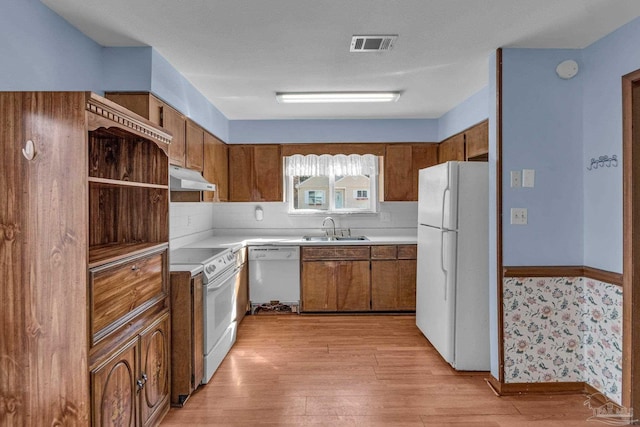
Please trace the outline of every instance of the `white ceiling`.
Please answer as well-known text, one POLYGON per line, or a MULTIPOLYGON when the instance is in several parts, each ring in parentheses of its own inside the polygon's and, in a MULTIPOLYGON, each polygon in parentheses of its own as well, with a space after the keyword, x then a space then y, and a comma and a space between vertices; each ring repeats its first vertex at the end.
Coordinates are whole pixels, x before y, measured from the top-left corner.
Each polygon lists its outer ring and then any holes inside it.
POLYGON ((392 118, 437 118, 488 84, 488 57, 499 47, 583 48, 640 15, 640 0, 262 0, 40 0, 98 43, 105 46, 152 46, 177 69, 230 120, 281 119, 392 118), (370 91, 398 90, 403 92, 399 102, 387 104, 278 104, 274 93, 285 91, 370 91), (356 34, 399 34, 392 51, 384 53, 349 53, 351 36, 356 34))

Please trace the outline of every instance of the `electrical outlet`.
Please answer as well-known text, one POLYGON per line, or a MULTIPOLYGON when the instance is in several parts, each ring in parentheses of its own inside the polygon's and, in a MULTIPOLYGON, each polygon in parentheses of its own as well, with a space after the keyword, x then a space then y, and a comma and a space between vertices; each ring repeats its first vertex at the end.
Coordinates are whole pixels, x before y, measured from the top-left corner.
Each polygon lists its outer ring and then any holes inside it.
POLYGON ((187 218, 187 226, 191 226, 192 224, 192 216, 188 215, 187 218))
POLYGON ((525 208, 511 208, 511 219, 510 223, 514 225, 526 225, 527 223, 527 209, 525 208))
POLYGON ((389 212, 380 212, 380 221, 383 222, 390 222, 391 220, 391 213, 389 212))
POLYGON ((511 171, 510 174, 510 184, 511 188, 518 188, 522 186, 522 178, 521 171, 517 170, 519 171, 511 171))

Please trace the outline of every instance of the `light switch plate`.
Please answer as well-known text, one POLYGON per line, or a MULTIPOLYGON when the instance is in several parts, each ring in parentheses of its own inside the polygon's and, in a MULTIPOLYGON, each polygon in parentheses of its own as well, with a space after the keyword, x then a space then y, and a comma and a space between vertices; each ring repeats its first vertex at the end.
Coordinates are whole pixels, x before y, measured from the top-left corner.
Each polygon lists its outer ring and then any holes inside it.
POLYGON ((511 188, 518 188, 522 186, 522 178, 521 171, 517 170, 519 171, 511 171, 510 174, 510 184, 511 188))
POLYGON ((535 184, 535 170, 531 169, 523 169, 522 174, 522 187, 524 187, 533 188, 535 184))
POLYGON ((513 225, 526 225, 527 223, 527 209, 525 208, 511 208, 511 219, 510 223, 513 225))

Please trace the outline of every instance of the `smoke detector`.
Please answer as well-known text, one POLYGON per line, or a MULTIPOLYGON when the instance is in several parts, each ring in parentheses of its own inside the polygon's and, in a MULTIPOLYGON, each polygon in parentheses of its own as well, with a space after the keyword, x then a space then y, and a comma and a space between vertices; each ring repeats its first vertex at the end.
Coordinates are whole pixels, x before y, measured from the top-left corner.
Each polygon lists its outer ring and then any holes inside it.
POLYGON ((350 52, 374 52, 387 51, 391 50, 398 36, 399 35, 354 35, 352 38, 350 48, 350 52))

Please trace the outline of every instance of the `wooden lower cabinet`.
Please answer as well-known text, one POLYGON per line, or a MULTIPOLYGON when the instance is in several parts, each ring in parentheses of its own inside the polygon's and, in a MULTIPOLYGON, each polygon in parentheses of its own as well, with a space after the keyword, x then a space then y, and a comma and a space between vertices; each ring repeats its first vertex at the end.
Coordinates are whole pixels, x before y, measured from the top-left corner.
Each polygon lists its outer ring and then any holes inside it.
POLYGON ((369 261, 332 261, 312 261, 304 262, 302 266, 302 311, 370 311, 370 278, 369 261))
POLYGON ((301 312, 356 312, 379 311, 415 311, 416 267, 416 245, 390 245, 350 246, 329 245, 320 247, 302 247, 301 289, 301 312))
POLYGON ((372 271, 371 276, 372 311, 415 311, 416 267, 416 260, 380 260, 371 262, 372 271))
POLYGON ((91 371, 92 411, 92 421, 94 426, 145 426, 158 424, 161 417, 168 411, 169 385, 169 314, 167 310, 143 331, 112 352, 104 361, 91 371))
POLYGON ((172 332, 171 355, 172 380, 171 385, 171 405, 182 407, 191 394, 199 385, 204 375, 204 361, 203 350, 204 346, 203 323, 203 279, 201 273, 192 278, 190 272, 171 272, 170 278, 171 296, 171 328, 172 332))

